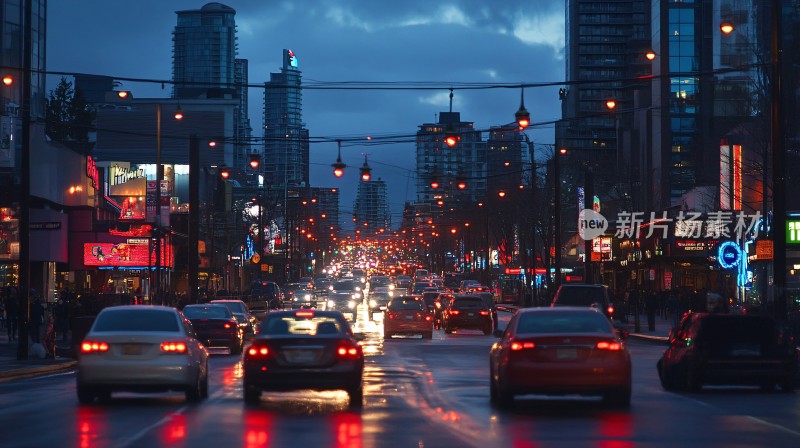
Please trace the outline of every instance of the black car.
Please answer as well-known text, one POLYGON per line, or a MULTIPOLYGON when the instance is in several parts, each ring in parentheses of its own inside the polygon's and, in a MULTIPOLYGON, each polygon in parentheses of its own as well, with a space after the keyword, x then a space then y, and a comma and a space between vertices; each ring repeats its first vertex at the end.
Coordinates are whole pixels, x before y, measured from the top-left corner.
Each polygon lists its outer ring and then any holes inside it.
POLYGON ((795 377, 797 373, 797 357, 794 341, 788 328, 777 322, 771 316, 705 313, 690 313, 671 334, 668 348, 657 363, 658 372, 662 387, 668 390, 680 389, 698 391, 704 385, 754 385, 769 389, 778 384, 786 392, 795 390, 795 377))
POLYGON ((207 347, 223 346, 229 348, 232 354, 238 354, 242 352, 243 338, 243 332, 234 316, 226 306, 219 304, 202 304, 200 305, 187 305, 182 310, 183 315, 190 321, 198 339, 207 347))
POLYGON ((434 329, 441 329, 443 320, 443 313, 447 308, 454 297, 452 294, 444 292, 440 292, 438 296, 434 302, 434 329))
POLYGON ((613 319, 615 308, 610 300, 607 286, 603 285, 571 284, 564 284, 559 287, 551 304, 551 307, 569 306, 574 307, 591 307, 596 308, 606 315, 609 319, 613 319))
POLYGON ((458 329, 471 329, 480 330, 486 335, 491 334, 493 326, 490 306, 485 305, 483 301, 480 297, 471 295, 456 295, 444 311, 442 326, 446 333, 452 333, 458 329))
POLYGON ((362 378, 364 365, 363 353, 349 325, 341 313, 333 311, 298 310, 271 312, 262 323, 260 334, 247 349, 243 358, 243 390, 245 403, 257 403, 263 391, 326 390, 343 390, 348 393, 351 407, 360 407, 363 402, 362 378))
POLYGON ((278 284, 273 281, 255 281, 251 286, 246 302, 250 312, 260 318, 269 310, 283 309, 284 296, 278 284))

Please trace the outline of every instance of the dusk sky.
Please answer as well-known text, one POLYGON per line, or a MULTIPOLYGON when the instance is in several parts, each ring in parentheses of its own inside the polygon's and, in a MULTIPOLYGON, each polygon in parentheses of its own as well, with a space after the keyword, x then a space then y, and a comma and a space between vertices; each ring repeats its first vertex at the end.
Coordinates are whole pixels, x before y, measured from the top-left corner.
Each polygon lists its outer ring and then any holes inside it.
MULTIPOLYGON (((564 80, 564 0, 506 1, 469 0, 435 1, 336 0, 280 1, 232 0, 221 2, 235 9, 238 32, 238 57, 249 60, 249 84, 261 84, 280 69, 283 48, 295 51, 304 81, 349 81, 473 83, 494 84, 556 82, 564 80)), ((208 2, 192 0, 113 2, 106 0, 60 0, 48 2, 47 70, 141 78, 170 80, 172 75, 172 34, 177 21, 176 10, 199 9, 208 2)), ((304 90, 303 115, 311 137, 414 135, 420 124, 434 121, 437 113, 448 110, 448 91, 376 91, 304 90)), ((342 157, 349 168, 342 179, 334 178, 330 166, 337 156, 335 143, 311 144, 311 185, 342 188, 341 209, 344 217, 351 212, 357 188, 359 166, 363 163, 363 152, 369 152, 374 177, 387 181, 393 227, 399 225, 403 202, 415 200, 415 148, 413 143, 343 148, 342 157)), ((519 104, 519 88, 455 91, 453 110, 460 112, 463 121, 473 121, 478 129, 510 123, 519 104)), ((534 124, 561 118, 557 86, 525 89, 525 103, 534 124)), ((250 121, 254 137, 263 137, 263 89, 250 87, 250 121)), ((169 86, 124 83, 138 97, 169 97, 169 86)), ((532 126, 529 135, 541 150, 554 142, 554 125, 532 126)), ((59 77, 48 77, 48 91, 54 89, 59 77)))

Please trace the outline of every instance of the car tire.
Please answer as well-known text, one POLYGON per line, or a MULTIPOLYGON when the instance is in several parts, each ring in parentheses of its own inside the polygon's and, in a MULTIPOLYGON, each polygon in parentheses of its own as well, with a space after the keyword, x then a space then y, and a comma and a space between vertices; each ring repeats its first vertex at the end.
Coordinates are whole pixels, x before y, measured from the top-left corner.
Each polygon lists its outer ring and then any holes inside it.
POLYGON ((426 332, 422 334, 423 339, 426 339, 431 340, 432 338, 432 332, 426 332))
POLYGON ((347 390, 347 392, 349 399, 348 407, 352 409, 358 409, 363 407, 363 386, 359 385, 358 387, 351 389, 347 390))
MULTIPOLYGON (((514 394, 509 391, 500 384, 499 378, 497 381, 492 381, 494 388, 494 396, 495 398, 493 402, 494 406, 500 409, 506 409, 512 406, 514 401, 514 394)), ((490 401, 492 394, 492 388, 490 384, 490 401)))
POLYGON ((261 390, 248 386, 245 382, 243 389, 243 397, 245 404, 251 405, 259 403, 261 395, 261 390))
POLYGON ((196 403, 202 400, 202 388, 200 375, 198 373, 198 377, 196 380, 195 384, 187 388, 185 392, 185 396, 187 401, 192 403, 196 403))
POLYGON ((84 404, 91 404, 95 401, 96 394, 93 388, 79 384, 77 386, 77 394, 79 403, 84 404))

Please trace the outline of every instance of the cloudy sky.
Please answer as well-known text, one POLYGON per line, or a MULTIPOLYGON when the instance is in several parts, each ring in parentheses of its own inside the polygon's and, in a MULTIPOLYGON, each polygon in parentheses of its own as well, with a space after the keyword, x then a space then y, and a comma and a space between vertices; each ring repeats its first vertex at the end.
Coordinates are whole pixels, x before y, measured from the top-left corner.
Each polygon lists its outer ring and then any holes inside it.
MULTIPOLYGON (((283 47, 295 51, 305 81, 351 81, 473 83, 493 84, 555 82, 564 80, 564 0, 443 0, 289 0, 285 1, 229 0, 223 3, 237 10, 239 57, 249 59, 249 83, 262 83, 280 68, 283 47)), ((177 22, 175 11, 201 8, 206 1, 178 0, 142 0, 121 2, 104 0, 61 0, 48 2, 47 70, 154 79, 172 79, 172 32, 177 22)), ((448 90, 435 91, 366 91, 304 90, 304 119, 312 137, 387 135, 413 135, 420 124, 434 121, 437 113, 448 110, 448 90)), ((415 200, 413 143, 343 148, 342 158, 351 168, 342 179, 334 179, 329 165, 336 159, 336 145, 327 143, 310 146, 312 186, 339 186, 342 190, 341 210, 346 214, 351 210, 358 184, 357 169, 363 162, 363 152, 369 152, 374 177, 387 180, 394 227, 399 224, 403 202, 415 200)), ((519 89, 455 91, 453 110, 461 112, 462 121, 473 121, 478 129, 510 123, 519 104, 519 89)), ((525 89, 525 102, 534 122, 549 122, 560 117, 558 86, 525 89)), ((263 89, 250 88, 250 118, 255 137, 262 137, 263 89)), ((169 96, 169 87, 162 91, 160 85, 125 85, 140 97, 169 96)), ((555 138, 552 124, 532 128, 528 135, 537 143, 552 144, 555 138)), ((48 79, 48 90, 54 87, 57 79, 48 79)))

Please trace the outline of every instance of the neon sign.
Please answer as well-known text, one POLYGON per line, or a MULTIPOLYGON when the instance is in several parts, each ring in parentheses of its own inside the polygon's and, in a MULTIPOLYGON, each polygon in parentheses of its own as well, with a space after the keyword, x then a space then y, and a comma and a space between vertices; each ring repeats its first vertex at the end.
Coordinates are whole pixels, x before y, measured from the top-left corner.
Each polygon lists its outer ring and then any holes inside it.
POLYGON ((732 241, 725 241, 718 247, 718 262, 723 269, 731 269, 738 266, 742 259, 742 249, 738 244, 732 241))
MULTIPOLYGON (((85 266, 112 267, 143 267, 155 265, 155 255, 154 250, 151 254, 149 245, 122 243, 85 243, 84 248, 83 261, 85 266)), ((172 267, 173 263, 173 256, 172 245, 163 245, 164 249, 161 255, 162 266, 168 267, 172 267)))
POLYGON ((99 178, 99 173, 96 164, 94 160, 91 156, 87 156, 86 169, 86 173, 87 177, 91 179, 93 188, 97 189, 100 183, 99 178))

